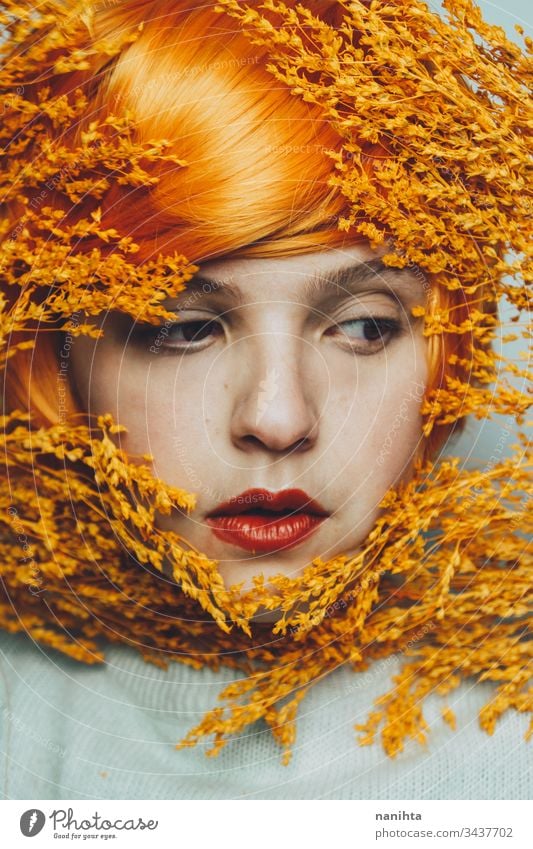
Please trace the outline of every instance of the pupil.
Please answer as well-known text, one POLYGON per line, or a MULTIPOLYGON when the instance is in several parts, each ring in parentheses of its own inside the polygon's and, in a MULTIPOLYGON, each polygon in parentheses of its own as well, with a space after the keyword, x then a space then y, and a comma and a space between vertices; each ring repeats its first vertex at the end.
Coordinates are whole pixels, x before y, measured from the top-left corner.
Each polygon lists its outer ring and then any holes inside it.
POLYGON ((208 335, 211 329, 212 322, 193 321, 185 323, 182 327, 183 334, 186 341, 198 341, 208 335))
POLYGON ((381 338, 381 334, 380 329, 377 323, 370 319, 365 321, 364 328, 364 334, 367 341, 375 341, 381 338))

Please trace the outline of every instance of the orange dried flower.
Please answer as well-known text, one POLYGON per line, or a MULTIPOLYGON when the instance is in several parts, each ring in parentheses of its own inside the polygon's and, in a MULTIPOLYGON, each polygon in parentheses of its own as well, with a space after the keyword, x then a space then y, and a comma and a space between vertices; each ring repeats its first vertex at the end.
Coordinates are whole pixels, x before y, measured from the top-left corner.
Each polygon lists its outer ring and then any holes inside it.
MULTIPOLYGON (((348 662, 356 674, 374 661, 400 652, 407 661, 391 692, 382 697, 361 730, 361 744, 371 743, 380 728, 385 752, 396 756, 409 736, 424 743, 427 729, 420 701, 433 691, 446 695, 466 676, 495 683, 495 697, 481 712, 481 725, 491 734, 498 717, 509 708, 531 712, 531 646, 524 618, 531 600, 531 567, 523 535, 531 531, 531 459, 523 432, 512 456, 481 469, 461 469, 457 459, 418 462, 413 480, 390 491, 381 503, 385 510, 357 556, 312 561, 300 579, 273 578, 285 613, 272 629, 276 640, 266 647, 255 633, 252 617, 259 607, 276 608, 280 601, 260 579, 247 595, 225 587, 215 562, 173 533, 154 532, 155 510, 194 509, 195 495, 153 478, 147 465, 132 462, 112 440, 118 426, 106 415, 91 426, 70 419, 44 428, 19 408, 3 416, 2 450, 6 483, 0 494, 1 564, 0 627, 24 632, 86 664, 102 662, 97 636, 139 647, 147 661, 164 665, 168 656, 195 667, 229 665, 247 674, 221 692, 221 702, 185 737, 182 747, 212 736, 215 755, 229 737, 262 717, 289 759, 299 704, 311 684, 348 662), (31 541, 33 569, 21 567, 15 523, 31 541), (176 620, 176 588, 156 580, 167 561, 181 590, 180 619, 176 620), (121 554, 123 547, 148 568, 140 570, 121 554), (342 616, 330 614, 338 599, 347 602, 342 616)), ((219 0, 215 10, 233 17, 252 43, 269 49, 268 71, 297 97, 318 106, 343 140, 341 149, 328 151, 336 167, 329 184, 342 195, 350 212, 338 218, 338 228, 362 234, 374 245, 388 243, 390 265, 413 264, 438 277, 441 288, 464 294, 466 312, 436 302, 412 312, 425 318, 425 334, 468 342, 447 360, 464 370, 427 395, 423 405, 424 435, 468 416, 512 415, 521 425, 530 398, 504 375, 527 377, 528 373, 489 348, 500 325, 493 307, 502 296, 518 315, 529 308, 530 206, 527 196, 531 108, 524 89, 531 70, 527 56, 498 29, 486 24, 470 0, 445 0, 446 21, 416 0, 338 2, 344 23, 335 29, 305 5, 266 0, 257 9, 237 0, 219 0), (388 152, 386 158, 375 157, 367 168, 372 144, 388 152)), ((65 325, 72 334, 94 332, 87 323, 66 325, 77 310, 92 315, 114 308, 135 316, 142 302, 145 319, 157 322, 171 317, 160 303, 183 289, 197 268, 178 252, 139 263, 139 244, 102 222, 101 200, 116 186, 158 186, 157 169, 188 167, 164 139, 136 142, 131 115, 112 115, 83 129, 75 146, 50 144, 51 131, 66 134, 88 105, 81 86, 56 96, 42 82, 56 74, 71 79, 94 67, 95 55, 111 61, 143 31, 124 28, 120 39, 92 44, 87 35, 99 11, 90 5, 46 0, 28 16, 25 4, 6 0, 0 20, 13 36, 3 41, 0 190, 13 215, 0 223, 2 365, 8 366, 34 344, 29 336, 65 325), (50 203, 54 191, 73 207, 90 197, 93 211, 77 217, 50 203)), ((453 713, 446 707, 442 718, 454 727, 453 713)))

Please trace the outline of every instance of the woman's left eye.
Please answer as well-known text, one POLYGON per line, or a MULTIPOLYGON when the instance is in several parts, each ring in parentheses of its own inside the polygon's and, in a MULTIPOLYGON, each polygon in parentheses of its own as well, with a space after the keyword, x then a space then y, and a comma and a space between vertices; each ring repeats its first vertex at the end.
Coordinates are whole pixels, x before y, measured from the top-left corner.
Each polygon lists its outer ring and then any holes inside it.
POLYGON ((381 349, 395 336, 399 335, 402 329, 402 325, 397 319, 373 316, 359 319, 353 319, 340 322, 328 329, 327 333, 331 335, 339 335, 345 338, 354 350, 358 353, 374 353, 381 349))

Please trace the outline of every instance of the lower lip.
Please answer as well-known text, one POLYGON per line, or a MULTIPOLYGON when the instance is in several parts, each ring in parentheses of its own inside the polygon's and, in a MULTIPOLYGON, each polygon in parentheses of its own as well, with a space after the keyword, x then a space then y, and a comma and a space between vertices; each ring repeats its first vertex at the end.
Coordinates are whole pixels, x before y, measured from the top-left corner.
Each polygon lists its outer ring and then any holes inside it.
POLYGON ((262 514, 242 513, 235 515, 231 515, 208 518, 206 521, 217 538, 252 552, 272 552, 292 548, 310 536, 316 530, 326 517, 307 513, 298 513, 291 515, 262 514))

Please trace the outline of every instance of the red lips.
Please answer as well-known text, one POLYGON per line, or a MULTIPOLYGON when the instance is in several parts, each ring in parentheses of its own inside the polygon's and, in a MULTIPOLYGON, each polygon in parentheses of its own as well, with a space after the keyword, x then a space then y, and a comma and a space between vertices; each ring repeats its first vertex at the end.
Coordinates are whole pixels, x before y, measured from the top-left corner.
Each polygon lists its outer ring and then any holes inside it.
POLYGON ((271 552, 293 547, 308 537, 329 514, 325 509, 301 489, 284 490, 276 493, 263 489, 253 488, 233 497, 219 506, 206 517, 206 521, 218 538, 252 552, 271 552))

